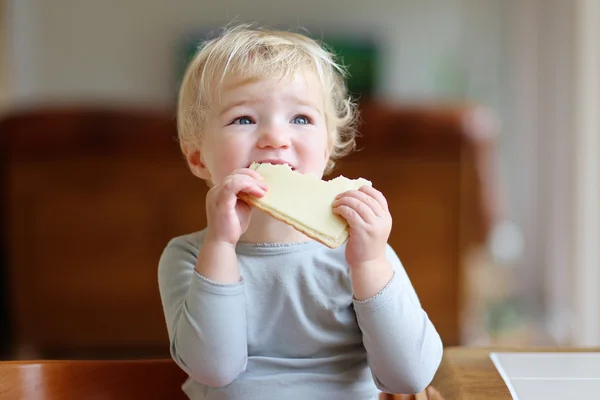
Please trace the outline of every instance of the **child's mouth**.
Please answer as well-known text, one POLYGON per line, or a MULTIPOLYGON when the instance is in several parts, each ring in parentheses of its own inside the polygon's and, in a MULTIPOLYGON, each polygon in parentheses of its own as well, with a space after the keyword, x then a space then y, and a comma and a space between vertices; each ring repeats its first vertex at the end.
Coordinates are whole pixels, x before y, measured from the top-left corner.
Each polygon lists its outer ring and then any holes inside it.
POLYGON ((267 159, 263 160, 259 160, 255 162, 263 164, 264 163, 268 163, 276 165, 287 165, 293 170, 291 171, 295 171, 296 169, 292 164, 287 162, 283 160, 275 159, 267 159))

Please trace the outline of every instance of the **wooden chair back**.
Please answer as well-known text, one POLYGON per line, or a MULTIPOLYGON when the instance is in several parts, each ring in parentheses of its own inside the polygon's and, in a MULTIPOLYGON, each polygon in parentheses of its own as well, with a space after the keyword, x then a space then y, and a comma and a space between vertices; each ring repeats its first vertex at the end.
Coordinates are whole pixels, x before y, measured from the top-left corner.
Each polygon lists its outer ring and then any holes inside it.
POLYGON ((99 360, 85 361, 81 360, 49 361, 10 361, 0 362, 0 398, 6 400, 43 399, 43 400, 102 399, 121 400, 138 399, 151 400, 156 399, 183 400, 188 399, 181 388, 187 376, 171 359, 157 359, 155 360, 99 360))

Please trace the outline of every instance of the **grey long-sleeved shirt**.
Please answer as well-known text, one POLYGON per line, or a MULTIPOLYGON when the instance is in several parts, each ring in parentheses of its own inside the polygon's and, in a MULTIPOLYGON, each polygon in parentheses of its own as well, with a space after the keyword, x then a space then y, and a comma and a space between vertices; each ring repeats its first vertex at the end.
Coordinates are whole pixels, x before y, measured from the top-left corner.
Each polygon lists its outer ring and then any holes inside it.
POLYGON ((333 250, 315 242, 288 244, 260 244, 238 243, 236 250, 242 279, 239 283, 226 285, 211 282, 194 271, 198 250, 203 241, 204 231, 172 239, 162 254, 159 265, 159 285, 170 341, 170 351, 175 361, 191 377, 183 384, 183 389, 191 399, 284 399, 288 400, 323 399, 367 400, 376 399, 380 390, 391 393, 416 393, 425 388, 431 381, 441 361, 442 345, 439 335, 423 310, 407 275, 394 251, 388 246, 387 256, 394 268, 394 276, 383 290, 370 299, 358 301, 353 298, 351 280, 345 257, 345 245, 333 250))

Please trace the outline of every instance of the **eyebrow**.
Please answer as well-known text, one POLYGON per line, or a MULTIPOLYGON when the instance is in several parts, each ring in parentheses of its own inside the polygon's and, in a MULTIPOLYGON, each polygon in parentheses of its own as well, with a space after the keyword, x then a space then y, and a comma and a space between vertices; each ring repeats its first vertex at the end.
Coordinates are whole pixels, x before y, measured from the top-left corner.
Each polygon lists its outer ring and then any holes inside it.
POLYGON ((226 113, 232 109, 236 107, 252 104, 259 102, 261 101, 259 100, 248 99, 244 99, 228 104, 224 107, 222 108, 219 114, 221 116, 226 113))
MULTIPOLYGON (((249 105, 262 102, 262 99, 244 99, 228 104, 222 108, 219 113, 219 117, 236 107, 242 106, 249 105)), ((308 107, 314 109, 320 116, 321 112, 319 107, 315 104, 313 102, 307 101, 295 96, 290 96, 289 99, 295 103, 299 105, 308 107)))
POLYGON ((306 101, 297 97, 293 96, 290 98, 296 103, 300 105, 305 106, 311 108, 317 112, 317 113, 321 114, 321 110, 320 109, 317 105, 310 101, 306 101))

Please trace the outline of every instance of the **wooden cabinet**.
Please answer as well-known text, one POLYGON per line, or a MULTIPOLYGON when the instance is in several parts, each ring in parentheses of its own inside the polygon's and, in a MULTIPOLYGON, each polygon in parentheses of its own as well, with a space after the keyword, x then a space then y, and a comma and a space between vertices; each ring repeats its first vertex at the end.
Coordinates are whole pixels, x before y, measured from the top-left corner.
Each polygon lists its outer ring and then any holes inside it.
MULTIPOLYGON (((190 174, 177 146, 174 116, 157 111, 50 109, 27 111, 9 116, 0 125, 3 179, 3 233, 8 256, 5 274, 8 278, 10 326, 18 357, 61 357, 98 356, 101 350, 112 356, 168 356, 168 340, 157 285, 157 261, 169 238, 200 229, 205 225, 204 206, 205 184, 190 174)), ((484 154, 464 129, 463 118, 470 110, 407 109, 374 104, 364 107, 361 145, 364 149, 339 162, 335 174, 367 177, 387 196, 395 222, 390 242, 404 263, 425 308, 448 345, 460 343, 460 262, 466 248, 482 242, 491 214, 486 206, 483 169, 478 167, 477 154, 484 154)))
POLYGON ((403 263, 424 307, 441 335, 445 345, 459 345, 461 337, 462 264, 468 251, 484 244, 490 227, 500 210, 496 207, 498 186, 493 168, 493 144, 494 132, 488 116, 480 109, 461 109, 430 107, 404 107, 378 103, 366 105, 362 111, 363 124, 361 131, 360 151, 340 162, 339 172, 348 176, 366 176, 385 194, 393 217, 393 225, 390 242, 403 263))

